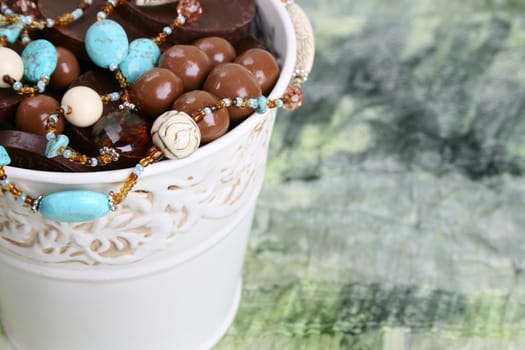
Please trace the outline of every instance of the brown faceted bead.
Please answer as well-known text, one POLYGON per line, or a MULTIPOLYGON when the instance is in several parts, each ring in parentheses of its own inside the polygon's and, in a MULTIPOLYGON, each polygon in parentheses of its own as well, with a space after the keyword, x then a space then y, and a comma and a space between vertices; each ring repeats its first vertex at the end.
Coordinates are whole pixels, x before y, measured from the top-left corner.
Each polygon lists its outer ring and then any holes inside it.
POLYGON ((92 128, 92 135, 94 143, 100 148, 105 147, 114 147, 121 153, 127 155, 134 155, 141 156, 145 155, 148 149, 151 145, 150 129, 151 125, 147 119, 141 116, 135 111, 127 109, 117 110, 102 116, 92 128))
POLYGON ((233 46, 226 39, 219 37, 213 36, 215 37, 210 37, 202 38, 196 41, 193 45, 194 45, 204 51, 208 56, 212 62, 212 66, 222 63, 232 62, 236 56, 236 52, 233 46))
POLYGON ((57 52, 58 56, 58 60, 56 68, 51 77, 50 81, 50 85, 55 88, 61 90, 66 88, 77 79, 80 73, 80 68, 79 63, 75 55, 69 50, 65 48, 61 47, 56 47, 57 52))
POLYGON ((199 89, 210 70, 212 66, 211 61, 205 52, 193 45, 174 45, 161 55, 158 66, 162 68, 166 68, 170 70, 182 79, 184 91, 199 89))
MULTIPOLYGON (((210 142, 218 138, 227 132, 230 124, 228 110, 224 108, 203 117, 204 118, 197 123, 201 133, 201 144, 210 142)), ((176 99, 172 106, 172 110, 182 111, 190 115, 195 112, 202 109, 202 108, 211 106, 217 103, 220 100, 215 96, 208 92, 200 90, 193 90, 182 95, 176 99)))
MULTIPOLYGON (((261 89, 256 79, 250 71, 242 65, 235 63, 224 63, 216 66, 209 74, 204 84, 204 90, 208 91, 219 98, 233 98, 237 97, 246 98, 255 98, 261 95, 261 89)), ((250 108, 242 108, 233 106, 228 108, 230 115, 230 120, 235 121, 242 120, 251 114, 254 110, 250 108)))
MULTIPOLYGON (((19 105, 16 112, 15 122, 17 129, 31 133, 41 135, 46 135, 47 131, 46 127, 47 119, 51 113, 55 112, 60 105, 58 101, 52 97, 45 95, 35 95, 37 96, 25 98, 19 105)), ((65 125, 64 118, 59 118, 55 128, 58 134, 63 132, 65 125)))
POLYGON ((254 75, 261 87, 263 94, 267 95, 271 90, 279 77, 280 69, 275 57, 269 52, 265 50, 257 48, 253 48, 246 51, 236 58, 234 62, 241 64, 251 71, 254 75))
POLYGON ((155 68, 147 72, 137 79, 132 88, 131 95, 132 100, 137 106, 139 110, 151 117, 155 118, 169 109, 174 100, 183 93, 183 83, 181 78, 168 69, 162 68, 155 68))

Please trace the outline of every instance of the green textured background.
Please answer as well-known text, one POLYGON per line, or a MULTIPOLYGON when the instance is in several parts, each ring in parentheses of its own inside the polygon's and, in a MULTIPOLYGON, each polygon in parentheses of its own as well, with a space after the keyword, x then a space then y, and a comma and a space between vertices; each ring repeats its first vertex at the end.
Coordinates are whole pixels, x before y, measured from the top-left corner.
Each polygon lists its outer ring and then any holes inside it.
POLYGON ((281 113, 272 140, 266 183, 260 198, 245 267, 245 288, 239 315, 218 349, 525 349, 524 251, 525 203, 525 1, 336 0, 327 2, 300 0, 316 30, 317 47, 316 64, 306 88, 306 105, 296 114, 281 113))
POLYGON ((525 269, 523 230, 525 223, 525 0, 329 0, 298 0, 313 21, 317 42, 316 66, 305 89, 306 103, 297 113, 280 113, 271 145, 266 181, 259 202, 245 263, 243 299, 236 320, 216 349, 525 349, 525 269))

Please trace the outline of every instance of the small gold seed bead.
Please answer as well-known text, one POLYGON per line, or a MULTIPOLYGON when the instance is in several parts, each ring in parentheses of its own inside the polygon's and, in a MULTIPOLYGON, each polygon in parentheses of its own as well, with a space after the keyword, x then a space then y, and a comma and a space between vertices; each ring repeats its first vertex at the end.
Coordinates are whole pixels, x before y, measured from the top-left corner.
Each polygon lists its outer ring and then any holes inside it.
POLYGON ((117 68, 115 71, 115 76, 119 84, 122 89, 127 90, 129 87, 128 83, 125 77, 121 71, 121 70, 117 68))
POLYGON ((0 36, 0 45, 4 47, 7 47, 8 45, 8 41, 6 36, 0 36))
POLYGON ((66 26, 74 22, 75 19, 71 13, 67 13, 55 19, 55 25, 60 26, 66 26))
POLYGON ((156 45, 160 46, 161 45, 165 43, 167 39, 167 35, 163 32, 160 32, 157 36, 152 39, 156 45))
POLYGON ((80 8, 84 10, 90 7, 91 3, 90 1, 82 0, 80 6, 80 8))

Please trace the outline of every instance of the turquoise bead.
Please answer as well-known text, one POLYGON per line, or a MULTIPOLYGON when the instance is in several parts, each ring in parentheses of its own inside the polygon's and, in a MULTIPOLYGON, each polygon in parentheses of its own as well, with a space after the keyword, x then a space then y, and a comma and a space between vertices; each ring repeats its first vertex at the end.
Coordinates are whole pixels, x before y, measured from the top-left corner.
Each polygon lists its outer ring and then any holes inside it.
POLYGON ((153 40, 145 38, 140 38, 131 42, 129 46, 129 55, 131 55, 150 59, 155 66, 157 64, 161 54, 160 50, 153 40))
POLYGON ((53 158, 58 156, 58 152, 60 148, 64 147, 65 149, 69 143, 69 138, 65 135, 61 134, 56 137, 57 138, 52 138, 48 140, 48 142, 46 146, 45 153, 47 158, 53 158))
POLYGON ((122 26, 115 21, 106 19, 95 22, 88 30, 85 37, 85 46, 88 55, 93 62, 100 67, 104 68, 108 68, 112 65, 117 65, 121 63, 128 53, 128 49, 129 45, 126 33, 122 26))
POLYGON ((133 83, 141 76, 145 73, 154 68, 155 66, 148 57, 146 58, 128 55, 122 62, 119 67, 122 73, 126 79, 128 83, 133 83))
POLYGON ((121 63, 119 67, 129 83, 133 83, 142 75, 156 66, 161 54, 159 47, 150 39, 144 38, 134 40, 130 44, 128 54, 121 63))
POLYGON ((11 162, 10 156, 5 148, 6 147, 0 146, 0 166, 2 166, 9 165, 11 162))
POLYGON ((12 24, 6 26, 0 27, 0 36, 5 36, 8 42, 12 44, 13 43, 18 39, 23 28, 23 24, 20 22, 12 24))
POLYGON ((40 213, 45 217, 52 220, 60 222, 83 222, 95 220, 104 216, 111 212, 108 195, 102 193, 84 190, 72 190, 70 191, 56 192, 43 197, 40 202, 39 209, 40 213))
POLYGON ((43 39, 39 39, 31 42, 25 48, 22 53, 22 59, 24 66, 24 78, 30 82, 35 83, 41 79, 44 76, 50 77, 56 68, 58 60, 58 55, 56 49, 53 44, 48 41, 43 39))

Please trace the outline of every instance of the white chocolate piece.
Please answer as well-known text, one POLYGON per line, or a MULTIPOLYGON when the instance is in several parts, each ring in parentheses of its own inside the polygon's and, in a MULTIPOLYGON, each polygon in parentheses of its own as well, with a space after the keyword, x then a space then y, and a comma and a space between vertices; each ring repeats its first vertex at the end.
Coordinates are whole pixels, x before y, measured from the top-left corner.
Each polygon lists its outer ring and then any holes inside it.
POLYGON ((88 87, 82 86, 78 86, 70 89, 63 96, 61 103, 62 106, 67 106, 71 109, 71 113, 66 113, 64 117, 73 125, 79 127, 87 127, 96 123, 102 115, 103 111, 103 106, 102 99, 96 91, 88 87))
POLYGON ((18 81, 22 79, 24 71, 24 67, 22 59, 18 53, 11 49, 6 47, 0 47, 0 88, 7 88, 11 86, 3 80, 4 75, 8 75, 18 81))
POLYGON ((295 3, 291 3, 286 6, 295 29, 297 45, 297 51, 296 68, 302 70, 309 74, 313 66, 315 53, 315 45, 313 29, 310 21, 302 8, 295 3))
POLYGON ((185 158, 192 154, 200 146, 201 134, 199 128, 195 121, 187 113, 172 110, 164 113, 156 119, 151 129, 152 139, 154 145, 160 149, 168 159, 180 159, 185 158))

